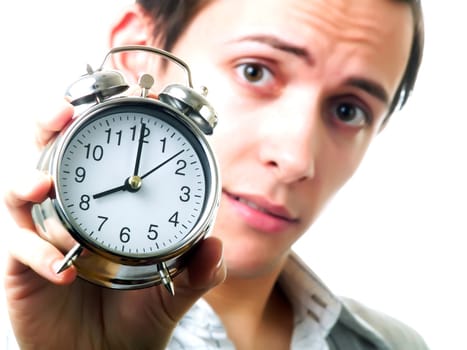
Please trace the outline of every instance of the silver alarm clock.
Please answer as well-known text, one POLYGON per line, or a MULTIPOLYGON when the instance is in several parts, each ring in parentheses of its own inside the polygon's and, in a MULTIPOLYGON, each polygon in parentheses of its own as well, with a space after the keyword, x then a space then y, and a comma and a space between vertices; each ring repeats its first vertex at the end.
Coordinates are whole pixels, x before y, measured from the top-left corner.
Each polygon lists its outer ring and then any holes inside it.
POLYGON ((220 187, 219 173, 215 157, 205 135, 211 134, 217 122, 217 114, 205 98, 206 88, 199 93, 193 89, 189 67, 182 60, 163 50, 144 46, 124 46, 110 50, 99 69, 94 71, 89 66, 86 74, 70 87, 67 94, 72 104, 84 107, 65 130, 44 150, 37 168, 50 174, 54 181, 54 195, 32 208, 33 218, 39 230, 47 237, 47 231, 58 221, 67 229, 77 243, 66 255, 59 273, 72 265, 76 267, 80 277, 96 284, 115 289, 131 289, 142 288, 163 283, 173 295, 174 291, 172 280, 183 268, 185 258, 191 249, 210 232, 219 205, 220 187), (117 53, 137 50, 161 56, 185 69, 188 84, 171 84, 160 92, 157 99, 147 97, 154 80, 152 76, 144 74, 140 79, 141 96, 124 95, 129 86, 120 72, 103 68, 109 56, 117 53))

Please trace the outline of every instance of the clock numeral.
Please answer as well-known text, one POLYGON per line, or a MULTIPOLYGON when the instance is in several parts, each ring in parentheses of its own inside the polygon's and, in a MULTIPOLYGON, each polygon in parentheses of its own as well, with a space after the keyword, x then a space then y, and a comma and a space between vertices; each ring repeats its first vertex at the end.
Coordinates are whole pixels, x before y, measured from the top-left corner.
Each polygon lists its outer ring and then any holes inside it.
POLYGON ((165 153, 166 141, 166 137, 165 137, 159 141, 162 143, 162 153, 165 153))
POLYGON ((75 181, 78 183, 82 183, 85 179, 86 175, 86 171, 85 168, 81 167, 77 167, 75 171, 75 181))
POLYGON ((183 172, 181 171, 184 170, 186 168, 187 164, 185 160, 181 159, 177 161, 177 165, 180 167, 175 171, 175 174, 183 176, 187 175, 183 172))
POLYGON ((103 157, 104 151, 102 146, 98 145, 91 147, 91 144, 88 144, 84 146, 86 149, 86 159, 88 159, 91 157, 96 161, 100 161, 103 157))
POLYGON ((83 194, 80 199, 79 208, 83 210, 84 211, 88 210, 90 207, 90 196, 83 194))
MULTIPOLYGON (((106 128, 105 132, 107 135, 107 144, 110 144, 111 140, 112 130, 111 128, 107 129, 106 128)), ((122 134, 122 130, 120 130, 117 132, 114 133, 117 135, 117 145, 120 146, 121 142, 122 134)))
MULTIPOLYGON (((137 126, 135 125, 129 129, 132 131, 132 135, 131 140, 134 141, 137 137, 137 126)), ((143 138, 144 139, 150 135, 151 131, 148 127, 145 127, 143 138)), ((149 143, 149 141, 143 140, 144 143, 149 143)), ((139 137, 139 134, 138 135, 139 137)))
POLYGON ((120 232, 120 241, 123 243, 128 243, 130 240, 130 228, 126 227, 123 227, 120 232))
POLYGON ((181 189, 182 194, 179 197, 179 199, 183 202, 188 202, 190 199, 190 194, 191 190, 190 187, 186 186, 183 186, 181 189))
POLYGON ((176 212, 169 218, 168 222, 173 223, 175 227, 179 224, 178 217, 178 211, 176 212))
POLYGON ((98 231, 101 231, 102 227, 108 219, 108 217, 102 216, 98 216, 98 219, 101 219, 102 221, 98 228, 98 231))
POLYGON ((150 135, 151 131, 148 127, 144 127, 144 131, 143 140, 144 143, 148 143, 150 142, 146 140, 146 136, 147 137, 150 135))
POLYGON ((149 233, 147 236, 148 239, 152 240, 156 240, 158 236, 158 232, 157 232, 156 228, 158 228, 158 225, 151 224, 149 227, 148 231, 149 233))

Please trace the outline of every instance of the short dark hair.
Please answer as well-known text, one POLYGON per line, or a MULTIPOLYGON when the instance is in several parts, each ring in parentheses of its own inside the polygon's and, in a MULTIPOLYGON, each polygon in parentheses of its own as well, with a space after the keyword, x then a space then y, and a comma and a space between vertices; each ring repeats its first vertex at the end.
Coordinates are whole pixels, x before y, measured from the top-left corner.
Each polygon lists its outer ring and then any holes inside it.
MULTIPOLYGON (((177 41, 200 10, 214 0, 136 0, 136 3, 140 5, 146 13, 154 18, 154 28, 153 32, 154 36, 161 44, 161 48, 166 50, 171 51, 177 41)), ((421 4, 421 0, 393 0, 409 4, 412 10, 414 26, 414 31, 410 55, 403 75, 394 97, 390 105, 386 121, 397 108, 402 108, 406 103, 414 87, 418 73, 422 58, 424 45, 424 24, 421 4)))
POLYGON ((160 44, 160 48, 170 52, 178 40, 198 13, 207 5, 214 0, 136 0, 136 3, 140 5, 145 12, 153 19, 154 24, 153 33, 154 37, 160 44))
POLYGON ((424 22, 421 4, 421 0, 397 0, 406 3, 408 3, 411 7, 414 25, 413 26, 413 31, 414 31, 410 53, 403 77, 402 78, 389 109, 388 115, 386 119, 394 112, 396 108, 402 108, 406 103, 414 87, 422 59, 424 47, 424 22))

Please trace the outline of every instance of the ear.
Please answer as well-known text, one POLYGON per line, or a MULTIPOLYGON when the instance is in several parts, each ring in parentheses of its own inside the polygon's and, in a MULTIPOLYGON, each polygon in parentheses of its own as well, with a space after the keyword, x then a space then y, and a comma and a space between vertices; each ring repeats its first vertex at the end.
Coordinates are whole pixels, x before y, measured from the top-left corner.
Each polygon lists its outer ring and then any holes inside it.
MULTIPOLYGON (((152 31, 154 25, 149 16, 148 16, 139 5, 132 5, 125 10, 111 27, 109 39, 110 48, 127 45, 148 45, 153 44, 154 40, 152 31)), ((135 83, 140 75, 148 71, 148 58, 145 52, 131 51, 116 54, 112 56, 112 63, 114 68, 124 73, 131 83, 135 83)))

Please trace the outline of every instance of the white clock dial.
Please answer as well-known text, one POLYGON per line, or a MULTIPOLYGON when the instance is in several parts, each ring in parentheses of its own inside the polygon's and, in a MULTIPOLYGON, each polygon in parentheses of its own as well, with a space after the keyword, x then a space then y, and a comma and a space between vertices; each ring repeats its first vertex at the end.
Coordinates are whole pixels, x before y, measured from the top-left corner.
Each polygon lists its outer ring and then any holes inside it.
POLYGON ((204 152, 196 137, 166 111, 162 112, 153 108, 109 108, 78 126, 68 137, 67 145, 61 154, 57 166, 57 197, 61 204, 63 213, 74 227, 77 234, 93 247, 107 251, 118 256, 138 259, 161 255, 177 249, 189 240, 190 233, 198 222, 204 210, 210 184, 204 152))

